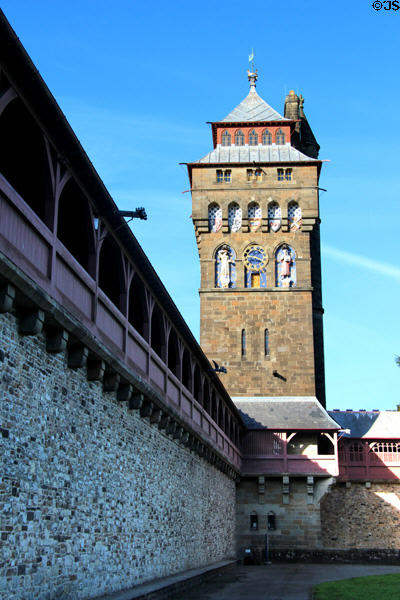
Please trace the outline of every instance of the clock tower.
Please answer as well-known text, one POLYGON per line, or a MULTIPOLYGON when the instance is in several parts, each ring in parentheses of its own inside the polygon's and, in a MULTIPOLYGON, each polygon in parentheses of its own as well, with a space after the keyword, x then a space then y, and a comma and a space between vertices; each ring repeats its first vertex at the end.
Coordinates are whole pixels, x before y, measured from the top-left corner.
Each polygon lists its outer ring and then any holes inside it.
POLYGON ((206 156, 188 165, 193 207, 192 214, 201 265, 201 346, 208 357, 228 370, 220 377, 232 397, 303 397, 316 396, 324 406, 325 398, 319 224, 319 177, 322 162, 318 159, 319 147, 303 112, 303 99, 292 91, 286 96, 284 117, 268 105, 256 92, 257 71, 248 73, 250 90, 246 98, 222 120, 211 123, 213 148, 206 156))

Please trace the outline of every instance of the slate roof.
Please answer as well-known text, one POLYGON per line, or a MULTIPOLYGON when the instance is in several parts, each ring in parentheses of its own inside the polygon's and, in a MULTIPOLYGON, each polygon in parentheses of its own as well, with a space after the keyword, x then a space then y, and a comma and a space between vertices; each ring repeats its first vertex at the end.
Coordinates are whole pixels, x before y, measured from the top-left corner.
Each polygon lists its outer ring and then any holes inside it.
POLYGON ((379 438, 387 439, 400 438, 400 412, 394 411, 328 411, 329 415, 340 424, 341 428, 346 429, 350 429, 350 434, 344 434, 343 437, 352 438, 366 438, 375 439, 379 438))
POLYGON ((225 146, 217 145, 216 148, 194 163, 207 163, 211 164, 226 163, 255 163, 304 162, 320 162, 317 160, 309 157, 299 151, 288 144, 282 145, 274 145, 242 146, 225 146))
POLYGON ((315 397, 290 397, 232 397, 233 402, 237 406, 247 428, 252 429, 291 430, 333 430, 341 428, 321 405, 315 397))
POLYGON ((272 121, 290 121, 277 112, 262 99, 252 87, 246 98, 220 122, 241 122, 272 121))

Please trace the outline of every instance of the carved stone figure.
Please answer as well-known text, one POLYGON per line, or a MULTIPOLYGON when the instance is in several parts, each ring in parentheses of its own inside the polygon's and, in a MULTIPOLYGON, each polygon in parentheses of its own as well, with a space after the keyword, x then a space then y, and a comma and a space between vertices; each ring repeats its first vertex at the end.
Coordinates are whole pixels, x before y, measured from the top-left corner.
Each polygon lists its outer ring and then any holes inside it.
POLYGON ((220 288, 228 288, 230 283, 230 264, 233 262, 229 255, 229 249, 223 246, 219 252, 220 270, 220 288))
POLYGON ((291 279, 291 271, 292 259, 289 248, 284 247, 281 254, 279 258, 280 266, 280 278, 282 283, 282 287, 290 287, 291 279))

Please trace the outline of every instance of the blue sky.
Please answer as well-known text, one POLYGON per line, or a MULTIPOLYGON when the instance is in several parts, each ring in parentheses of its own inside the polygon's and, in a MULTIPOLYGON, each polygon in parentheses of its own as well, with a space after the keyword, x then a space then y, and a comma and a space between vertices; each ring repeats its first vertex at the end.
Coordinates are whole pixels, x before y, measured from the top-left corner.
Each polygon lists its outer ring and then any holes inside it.
POLYGON ((112 5, 102 0, 58 2, 47 0, 4 0, 1 6, 120 208, 129 209, 144 205, 149 215, 148 222, 135 222, 133 230, 197 338, 199 330, 199 265, 191 220, 191 201, 186 171, 177 163, 194 161, 207 153, 213 144, 207 122, 221 119, 248 94, 247 70, 249 52, 254 48, 259 76, 257 92, 281 113, 285 96, 291 88, 305 97, 304 109, 321 147, 320 157, 332 161, 324 165, 320 185, 328 191, 321 194, 323 284, 327 393, 328 408, 394 409, 399 399, 400 370, 393 361, 400 349, 398 307, 400 276, 398 235, 400 184, 398 139, 400 84, 398 73, 400 11, 373 10, 370 0, 347 3, 298 0, 238 2, 234 0, 202 3, 117 0, 112 5))

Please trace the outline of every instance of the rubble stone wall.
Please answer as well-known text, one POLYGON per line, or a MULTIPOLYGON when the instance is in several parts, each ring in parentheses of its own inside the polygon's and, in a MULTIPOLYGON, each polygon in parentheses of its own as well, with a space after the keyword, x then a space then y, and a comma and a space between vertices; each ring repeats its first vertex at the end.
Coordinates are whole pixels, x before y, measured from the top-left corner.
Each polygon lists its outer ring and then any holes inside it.
POLYGON ((44 336, 22 337, 17 332, 15 317, 0 314, 0 439, 2 474, 0 487, 1 529, 1 549, 0 596, 12 600, 32 598, 51 599, 83 599, 130 587, 143 582, 232 557, 235 552, 235 482, 173 440, 116 400, 115 394, 103 392, 101 382, 88 382, 85 369, 68 370, 64 354, 46 354, 44 336))

